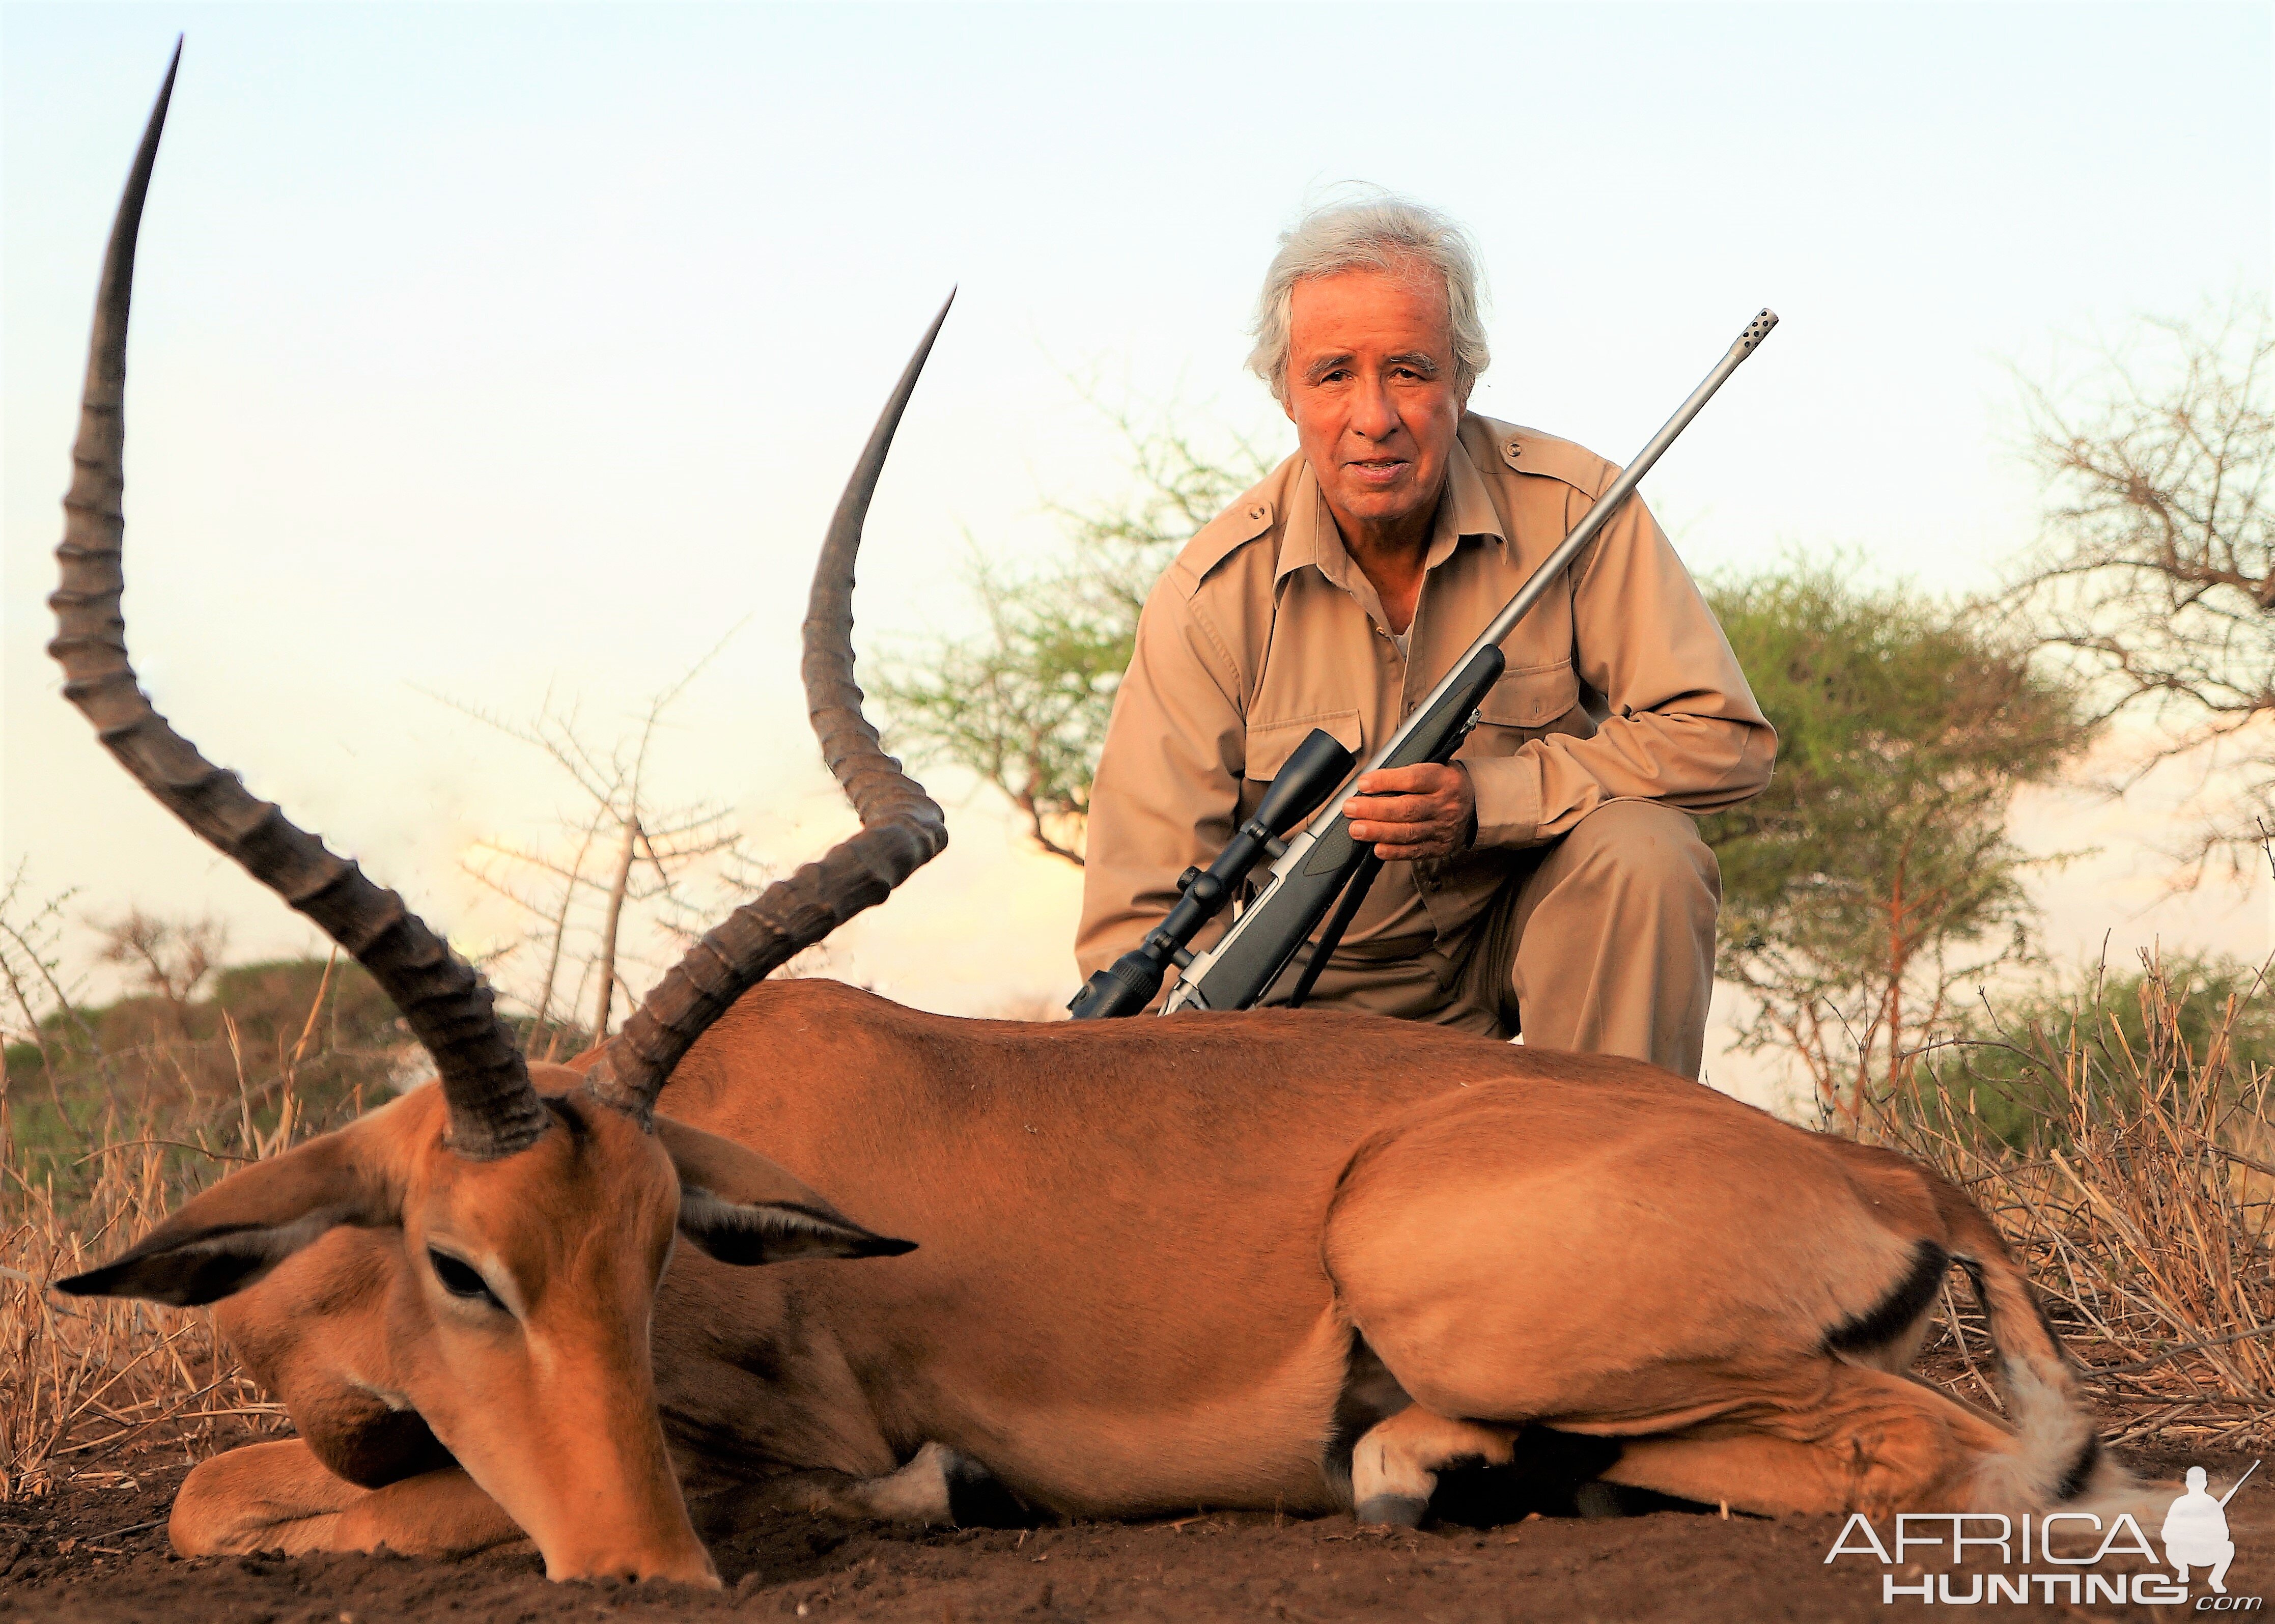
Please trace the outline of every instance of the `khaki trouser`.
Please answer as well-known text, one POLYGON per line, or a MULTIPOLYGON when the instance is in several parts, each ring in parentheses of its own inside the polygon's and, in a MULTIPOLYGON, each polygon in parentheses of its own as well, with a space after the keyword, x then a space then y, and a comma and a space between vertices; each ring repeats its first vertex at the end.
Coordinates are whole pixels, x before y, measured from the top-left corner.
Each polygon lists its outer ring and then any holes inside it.
POLYGON ((1621 799, 1599 806, 1553 844, 1510 853, 1509 872, 1488 910, 1459 940, 1380 941, 1334 956, 1307 1002, 1360 1009, 1508 1038, 1521 1031, 1528 1046, 1641 1057, 1689 1077, 1698 1076, 1712 985, 1720 885, 1718 864, 1688 814, 1654 802, 1621 799))

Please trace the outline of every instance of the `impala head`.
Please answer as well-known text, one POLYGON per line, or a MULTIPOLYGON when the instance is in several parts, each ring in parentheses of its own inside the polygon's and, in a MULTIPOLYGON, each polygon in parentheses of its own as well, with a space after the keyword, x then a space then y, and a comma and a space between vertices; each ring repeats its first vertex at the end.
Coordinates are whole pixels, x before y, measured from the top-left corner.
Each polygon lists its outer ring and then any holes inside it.
POLYGON ((102 272, 56 594, 64 691, 131 774, 195 831, 314 920, 369 970, 435 1061, 439 1081, 284 1155, 237 1173, 191 1200, 119 1258, 56 1285, 65 1291, 196 1305, 228 1297, 341 1225, 382 1232, 403 1254, 390 1276, 382 1348, 352 1349, 352 1379, 417 1411, 457 1460, 540 1545, 552 1577, 665 1577, 716 1584, 716 1575, 689 1523, 655 1410, 647 1336, 655 1288, 677 1236, 729 1264, 893 1255, 911 1244, 871 1234, 764 1157, 652 1114, 662 1082, 704 1029, 768 971, 876 901, 946 843, 941 812, 881 750, 852 680, 850 594, 862 523, 893 434, 946 311, 933 322, 881 418, 832 522, 809 601, 804 668, 810 708, 826 757, 863 818, 862 832, 729 916, 662 980, 586 1073, 528 1066, 495 1012, 490 989, 402 903, 203 757, 151 707, 128 661, 123 618, 123 416, 125 344, 137 230, 174 79, 170 67, 119 206, 102 272))

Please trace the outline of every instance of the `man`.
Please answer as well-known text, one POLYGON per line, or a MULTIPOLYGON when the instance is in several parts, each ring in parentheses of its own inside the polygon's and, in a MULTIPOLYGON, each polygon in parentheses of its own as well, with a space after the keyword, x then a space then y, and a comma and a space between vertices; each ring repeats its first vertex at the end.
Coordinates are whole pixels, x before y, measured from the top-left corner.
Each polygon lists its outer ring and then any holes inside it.
MULTIPOLYGON (((1617 474, 1614 466, 1568 442, 1466 413, 1470 387, 1487 362, 1473 260, 1460 229, 1429 210, 1388 198, 1315 211, 1286 235, 1265 283, 1251 363, 1296 423, 1301 449, 1195 536, 1150 594, 1093 783, 1077 958, 1085 975, 1132 948, 1175 903, 1176 875, 1212 858, 1302 738, 1324 727, 1362 759, 1377 749, 1617 474)), ((1742 802, 1766 784, 1776 744, 1719 628, 1651 516, 1632 500, 1504 643, 1508 666, 1456 760, 1363 776, 1347 810, 1387 865, 1319 982, 1312 1001, 1509 1036, 1533 1045, 1633 1055, 1697 1076, 1712 980, 1719 871, 1689 817, 1742 802)))

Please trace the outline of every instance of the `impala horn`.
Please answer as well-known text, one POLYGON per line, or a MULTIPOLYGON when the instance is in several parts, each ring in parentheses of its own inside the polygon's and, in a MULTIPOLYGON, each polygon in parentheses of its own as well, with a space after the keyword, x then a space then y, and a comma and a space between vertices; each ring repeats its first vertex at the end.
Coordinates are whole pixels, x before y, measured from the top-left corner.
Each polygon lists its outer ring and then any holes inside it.
POLYGON ((854 915, 885 900, 897 885, 946 847, 948 837, 943 812, 881 747, 878 733, 862 714, 863 696, 854 679, 851 601, 863 524, 897 426, 954 298, 952 292, 925 335, 881 415, 836 509, 818 562, 803 630, 803 675, 810 717, 828 765, 860 817, 862 828, 812 865, 772 885, 694 944, 612 1038, 589 1076, 599 1096, 645 1122, 673 1069, 693 1044, 743 993, 799 951, 820 941, 854 915))
POLYGON ((200 837, 226 854, 349 951, 387 993, 435 1063, 449 1115, 448 1145, 461 1156, 484 1160, 520 1151, 544 1132, 550 1121, 510 1033, 495 1013, 490 988, 389 890, 379 887, 202 755, 155 711, 129 664, 123 616, 123 411, 129 311, 139 224, 179 61, 178 42, 117 210, 102 273, 59 563, 62 587, 49 598, 60 629, 49 651, 64 669, 64 694, 88 717, 103 744, 143 786, 200 837))

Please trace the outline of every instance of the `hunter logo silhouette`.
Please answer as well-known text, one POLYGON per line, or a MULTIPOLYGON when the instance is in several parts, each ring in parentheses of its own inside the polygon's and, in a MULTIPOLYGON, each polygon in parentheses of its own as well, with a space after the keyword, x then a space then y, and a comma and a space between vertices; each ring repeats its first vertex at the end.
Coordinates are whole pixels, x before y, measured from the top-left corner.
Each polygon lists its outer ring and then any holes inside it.
POLYGON ((2164 1568, 2158 1567, 2158 1546, 2134 1511, 2095 1512, 2072 1507, 2014 1514, 1987 1511, 1897 1514, 1890 1539, 1862 1512, 1852 1513, 1823 1561, 1867 1558, 1880 1567, 1881 1600, 1891 1606, 1905 1600, 1955 1605, 2067 1603, 2072 1609, 2101 1602, 2156 1605, 2184 1604, 2194 1613, 2259 1612, 2264 1598, 2229 1595, 2226 1580, 2235 1552, 2225 1509, 2261 1463, 2256 1461, 2221 1497, 2211 1494, 2204 1468, 2188 1469, 2185 1492, 2171 1501, 2158 1531, 2164 1545, 2164 1568), (1913 1552, 1939 1548, 1943 1560, 1934 1570, 1913 1552), (2198 1573, 2207 1592, 2190 1599, 2190 1572, 2198 1573), (2151 1566, 2115 1566, 2123 1558, 2151 1566))
POLYGON ((2165 1547, 2167 1563, 2174 1569, 2179 1583, 2187 1584, 2190 1567, 2208 1567, 2207 1582, 2213 1591, 2226 1595, 2225 1577, 2235 1551, 2228 1534, 2224 1507, 2259 1464, 2256 1461, 2225 1495, 2216 1499, 2207 1491, 2207 1474, 2202 1467, 2190 1467, 2186 1475, 2187 1492, 2171 1503, 2159 1533, 2165 1547))

